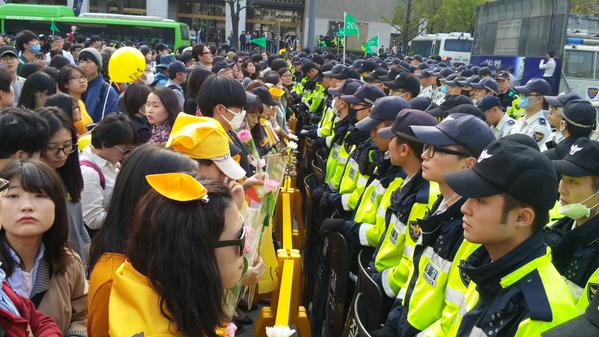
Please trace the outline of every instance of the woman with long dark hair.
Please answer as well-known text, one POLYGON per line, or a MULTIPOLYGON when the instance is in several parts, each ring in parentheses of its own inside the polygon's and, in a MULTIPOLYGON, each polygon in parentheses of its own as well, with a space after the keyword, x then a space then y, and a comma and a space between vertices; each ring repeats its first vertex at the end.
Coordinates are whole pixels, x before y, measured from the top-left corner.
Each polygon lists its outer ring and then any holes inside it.
POLYGON ((8 180, 10 185, 7 191, 3 193, 0 202, 2 210, 0 214, 0 257, 1 267, 6 274, 6 281, 19 295, 29 298, 41 312, 50 316, 54 319, 64 336, 86 336, 87 304, 87 285, 83 263, 76 253, 67 248, 67 239, 69 228, 69 219, 65 197, 65 190, 59 176, 53 168, 40 161, 18 160, 10 163, 0 173, 0 178, 8 180))
POLYGON ((130 120, 136 131, 138 144, 142 144, 148 142, 151 136, 150 129, 150 125, 145 115, 145 110, 147 98, 151 90, 148 86, 138 83, 130 84, 125 91, 123 97, 123 101, 126 112, 130 120))
POLYGON ((245 241, 245 233, 241 217, 229 190, 222 182, 207 180, 200 182, 190 175, 179 173, 146 176, 151 188, 140 201, 133 217, 133 224, 127 251, 129 259, 117 270, 110 296, 109 321, 109 333, 111 337, 130 336, 142 333, 146 335, 173 335, 191 337, 201 336, 212 337, 227 335, 222 325, 230 319, 225 312, 224 304, 225 290, 237 286, 245 267, 243 256, 245 241))
POLYGON ((37 71, 29 76, 24 83, 19 99, 18 106, 32 110, 43 107, 48 97, 56 92, 56 81, 49 75, 42 71, 37 71))
POLYGON ((46 107, 37 111, 46 122, 49 128, 49 141, 41 156, 42 160, 55 169, 61 178, 65 188, 67 203, 67 213, 69 217, 69 232, 68 241, 70 245, 79 255, 84 262, 86 262, 90 241, 91 241, 88 233, 84 226, 81 204, 81 192, 83 188, 83 181, 79 165, 79 157, 77 151, 77 135, 71 119, 62 111, 54 107, 46 107))
POLYGON ((169 88, 163 87, 152 90, 147 97, 146 106, 146 118, 152 127, 150 143, 165 143, 168 139, 173 125, 177 115, 181 110, 176 94, 169 88))
POLYGON ((186 95, 186 99, 184 105, 184 112, 191 115, 195 115, 197 111, 197 96, 204 82, 207 78, 213 74, 210 70, 203 68, 194 68, 188 76, 187 82, 186 95))
POLYGON ((91 270, 88 303, 89 312, 88 319, 88 333, 93 336, 108 336, 108 302, 114 275, 118 267, 125 261, 127 241, 131 228, 131 219, 139 201, 150 188, 145 179, 145 175, 174 172, 197 172, 198 164, 185 156, 163 148, 155 144, 146 144, 137 148, 123 161, 121 169, 115 183, 113 194, 109 204, 104 223, 92 241, 90 256, 89 270, 91 270))

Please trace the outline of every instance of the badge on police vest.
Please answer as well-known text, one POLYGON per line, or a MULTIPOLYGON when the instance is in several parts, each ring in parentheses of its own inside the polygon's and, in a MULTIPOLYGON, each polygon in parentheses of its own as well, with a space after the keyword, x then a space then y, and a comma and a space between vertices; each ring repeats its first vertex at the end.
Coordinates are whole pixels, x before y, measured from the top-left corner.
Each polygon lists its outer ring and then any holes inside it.
POLYGON ((420 237, 422 233, 421 227, 419 225, 417 221, 414 221, 410 223, 410 228, 409 230, 411 239, 415 242, 418 242, 418 240, 420 237))
POLYGON ((426 266, 423 275, 425 279, 432 287, 436 288, 436 284, 439 274, 440 276, 440 271, 433 263, 429 261, 426 266))
POLYGON ((591 302, 597 294, 597 293, 599 289, 599 284, 595 283, 589 283, 588 292, 587 290, 587 295, 589 302, 591 302))
POLYGON ((545 136, 543 133, 539 132, 534 132, 533 138, 534 138, 536 142, 540 142, 545 136))

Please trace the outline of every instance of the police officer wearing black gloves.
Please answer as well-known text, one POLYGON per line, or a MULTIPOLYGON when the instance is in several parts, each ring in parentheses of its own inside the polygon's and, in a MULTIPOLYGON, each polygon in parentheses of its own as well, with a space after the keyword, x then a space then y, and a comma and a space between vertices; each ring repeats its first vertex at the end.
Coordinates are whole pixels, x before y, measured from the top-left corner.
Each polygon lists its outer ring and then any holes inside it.
POLYGON ((599 142, 590 140, 586 138, 580 138, 571 146, 569 151, 562 160, 552 161, 562 177, 559 185, 560 203, 560 212, 564 217, 545 230, 547 244, 552 247, 553 262, 559 272, 568 280, 568 284, 576 298, 580 309, 584 310, 599 287, 599 273, 595 273, 599 267, 599 142))
MULTIPOLYGON (((374 139, 379 136, 375 133, 381 128, 390 126, 402 110, 410 108, 410 104, 405 100, 399 97, 392 97, 384 97, 377 100, 369 116, 356 124, 357 129, 370 132, 370 136, 374 139)), ((320 232, 323 236, 332 231, 340 232, 345 238, 359 245, 360 241, 359 232, 361 224, 348 219, 326 219, 321 226, 320 232)), ((321 203, 324 207, 336 209, 341 213, 348 210, 344 205, 341 193, 328 193, 321 203)), ((364 161, 368 161, 368 157, 364 158, 364 154, 368 155, 373 144, 365 143, 356 150, 350 157, 350 161, 354 160, 361 167, 360 171, 368 169, 368 163, 361 163, 364 161)), ((362 174, 370 176, 369 172, 359 172, 362 174)), ((378 156, 382 155, 383 151, 379 151, 378 156)), ((389 162, 383 158, 382 162, 389 162)), ((343 185, 343 180, 340 185, 343 185)))

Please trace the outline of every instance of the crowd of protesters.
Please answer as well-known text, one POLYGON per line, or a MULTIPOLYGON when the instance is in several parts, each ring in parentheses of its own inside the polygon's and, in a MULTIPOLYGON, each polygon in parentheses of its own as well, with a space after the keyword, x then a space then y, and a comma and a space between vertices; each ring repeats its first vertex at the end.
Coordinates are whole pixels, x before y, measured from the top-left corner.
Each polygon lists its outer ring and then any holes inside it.
MULTIPOLYGON (((144 73, 133 83, 114 83, 107 68, 114 51, 100 36, 92 36, 82 45, 55 35, 42 38, 26 29, 0 47, 0 263, 0 326, 8 336, 132 336, 137 335, 232 336, 252 320, 226 301, 235 286, 257 284, 265 270, 262 260, 244 261, 246 227, 240 213, 247 204, 247 190, 265 183, 261 159, 295 141, 300 142, 300 162, 320 157, 323 161, 321 181, 306 180, 313 206, 310 251, 303 252, 306 301, 315 336, 322 333, 327 286, 311 276, 333 261, 321 255, 329 233, 341 233, 353 254, 337 257, 354 261, 363 256, 368 276, 382 294, 383 318, 372 336, 536 336, 582 314, 594 299, 599 278, 599 142, 590 139, 596 127, 596 110, 572 92, 553 96, 548 82, 540 77, 514 87, 511 73, 488 65, 453 64, 417 55, 343 56, 321 50, 256 52, 246 48, 225 52, 203 43, 175 50, 164 44, 136 46, 147 62, 144 73), (244 131, 249 131, 256 148, 248 146, 244 131)), ((298 181, 303 182, 314 168, 301 164, 298 181)))

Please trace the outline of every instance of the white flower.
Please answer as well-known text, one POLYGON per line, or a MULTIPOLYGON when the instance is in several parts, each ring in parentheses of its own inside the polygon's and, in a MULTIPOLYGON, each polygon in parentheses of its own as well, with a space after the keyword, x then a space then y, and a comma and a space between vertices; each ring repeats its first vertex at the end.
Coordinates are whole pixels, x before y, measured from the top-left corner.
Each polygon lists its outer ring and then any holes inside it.
POLYGON ((276 326, 274 327, 266 327, 266 335, 269 337, 288 337, 295 333, 295 330, 290 329, 288 326, 276 326))
POLYGON ((298 148, 298 144, 297 143, 293 141, 289 141, 287 145, 290 149, 295 150, 298 148))

